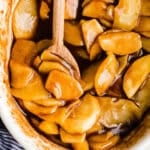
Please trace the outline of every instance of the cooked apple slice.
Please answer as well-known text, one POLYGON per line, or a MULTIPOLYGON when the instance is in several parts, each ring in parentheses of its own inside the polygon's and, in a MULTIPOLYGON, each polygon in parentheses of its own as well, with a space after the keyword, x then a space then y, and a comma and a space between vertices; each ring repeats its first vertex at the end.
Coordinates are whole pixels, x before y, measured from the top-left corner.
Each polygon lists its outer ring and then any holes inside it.
POLYGON ((17 63, 16 61, 12 60, 10 61, 10 65, 11 81, 11 86, 14 88, 22 88, 28 85, 28 84, 31 80, 33 77, 34 73, 33 69, 28 66, 24 64, 17 63))
POLYGON ((81 100, 78 100, 74 101, 70 104, 68 106, 60 107, 57 108, 56 112, 53 113, 48 115, 42 115, 39 117, 49 122, 53 122, 59 124, 59 125, 64 123, 64 122, 68 116, 72 113, 72 110, 73 112, 75 108, 78 107, 81 102, 79 101, 81 100))
POLYGON ((57 106, 44 107, 34 103, 34 102, 23 100, 23 104, 26 109, 30 112, 38 116, 39 115, 47 115, 53 113, 57 110, 57 106))
POLYGON ((83 0, 82 5, 82 7, 86 6, 91 0, 83 0))
POLYGON ((60 129, 60 134, 61 140, 65 143, 77 143, 84 142, 86 135, 86 133, 78 134, 72 134, 68 133, 61 128, 60 129))
POLYGON ((87 131, 94 125, 98 118, 100 114, 100 107, 97 98, 92 96, 89 94, 88 94, 83 97, 83 98, 80 105, 73 110, 71 114, 67 117, 65 121, 61 124, 60 125, 63 129, 69 133, 74 134, 79 134, 83 133, 87 131))
POLYGON ((82 75, 82 79, 84 83, 83 89, 85 90, 83 91, 87 91, 93 88, 94 88, 94 81, 95 75, 100 64, 100 62, 96 62, 98 63, 94 63, 92 64, 87 68, 83 71, 82 75))
POLYGON ((100 0, 102 1, 109 4, 110 3, 114 3, 115 0, 100 0))
POLYGON ((65 121, 72 111, 73 110, 75 110, 73 109, 77 107, 75 105, 74 107, 70 109, 70 107, 58 107, 56 111, 54 113, 47 115, 42 115, 39 117, 49 122, 53 122, 59 124, 59 125, 64 123, 65 121))
POLYGON ((141 16, 139 20, 139 22, 135 29, 135 31, 140 32, 150 32, 150 17, 145 16, 141 16))
POLYGON ((13 15, 12 22, 13 32, 16 39, 32 39, 35 35, 36 30, 38 23, 38 10, 37 1, 35 0, 29 0, 31 1, 24 0, 20 0, 15 8, 13 15))
POLYGON ((87 141, 87 140, 82 141, 84 142, 76 143, 72 143, 72 146, 74 150, 89 150, 89 145, 87 141))
POLYGON ((110 21, 104 18, 100 18, 99 21, 100 19, 100 23, 104 26, 103 29, 105 26, 105 30, 107 28, 112 28, 112 21, 110 21))
POLYGON ((38 128, 43 132, 46 134, 51 135, 55 135, 59 134, 59 130, 57 124, 50 122, 46 121, 42 121, 39 125, 38 128))
POLYGON ((140 34, 148 38, 150 38, 150 31, 141 31, 140 34))
POLYGON ((107 52, 111 52, 118 55, 125 55, 133 53, 138 51, 142 47, 141 38, 139 34, 134 32, 127 31, 113 30, 109 30, 109 31, 102 33, 104 34, 99 35, 99 39, 98 37, 99 43, 100 45, 103 50, 107 52))
POLYGON ((100 108, 101 112, 99 118, 99 122, 103 125, 108 128, 112 128, 117 127, 121 125, 131 126, 133 124, 141 118, 142 113, 140 107, 137 106, 133 101, 126 99, 118 99, 111 97, 98 97, 99 101, 100 108))
POLYGON ((103 18, 106 14, 107 4, 105 2, 94 0, 91 1, 85 5, 84 9, 83 7, 82 15, 85 16, 95 18, 103 18))
POLYGON ((88 136, 89 135, 96 133, 99 133, 103 131, 104 131, 104 126, 102 125, 98 122, 97 122, 86 132, 88 136))
POLYGON ((75 19, 77 15, 77 11, 79 3, 79 0, 65 0, 65 10, 64 15, 65 19, 75 19))
POLYGON ((143 37, 141 38, 142 42, 142 48, 146 51, 150 53, 150 38, 143 37))
POLYGON ((69 75, 64 72, 58 70, 54 70, 50 72, 47 79, 45 86, 47 90, 51 92, 57 99, 61 99, 68 100, 68 101, 77 99, 83 94, 83 90, 80 84, 73 76, 69 75))
POLYGON ((48 5, 45 1, 42 0, 40 4, 40 12, 39 10, 40 17, 43 21, 44 20, 49 18, 49 15, 50 9, 48 5))
POLYGON ((87 51, 88 53, 90 50, 90 48, 93 43, 98 35, 103 32, 103 29, 99 22, 95 19, 91 19, 93 20, 85 21, 82 23, 81 24, 83 35, 83 36, 85 43, 87 51))
POLYGON ((114 136, 112 132, 108 131, 108 132, 97 135, 91 135, 88 139, 89 142, 101 142, 99 143, 107 141, 109 139, 114 136))
POLYGON ((33 61, 33 68, 34 66, 37 70, 39 67, 42 62, 41 58, 39 57, 41 56, 36 56, 33 61))
POLYGON ((39 105, 48 107, 49 106, 64 106, 65 105, 65 101, 63 100, 56 100, 55 98, 51 97, 50 98, 44 99, 33 100, 31 101, 39 105))
POLYGON ((114 146, 119 142, 120 138, 119 135, 115 135, 113 136, 113 134, 109 132, 107 133, 106 133, 99 135, 94 135, 90 137, 88 141, 89 141, 89 145, 91 149, 99 150, 102 149, 100 150, 105 149, 112 149, 110 148, 114 146), (112 135, 108 135, 111 134, 112 134, 112 135))
POLYGON ((119 66, 118 74, 122 74, 122 73, 127 66, 128 64, 128 55, 123 55, 125 56, 122 56, 118 58, 119 66))
POLYGON ((44 87, 42 80, 40 76, 37 72, 33 70, 33 75, 30 81, 27 85, 28 86, 26 86, 22 88, 11 88, 11 94, 17 98, 25 100, 35 101, 39 99, 46 99, 50 97, 51 95, 44 87))
POLYGON ((89 51, 90 59, 91 61, 95 59, 102 51, 102 50, 99 44, 98 39, 96 39, 91 46, 89 51))
POLYGON ((38 69, 40 73, 46 73, 46 74, 53 70, 59 70, 64 72, 68 74, 70 74, 70 73, 67 68, 66 68, 61 64, 57 62, 47 61, 43 61, 40 65, 38 69))
POLYGON ((150 16, 150 5, 149 0, 141 0, 141 8, 140 15, 143 16, 150 16))
POLYGON ((108 5, 107 10, 106 17, 104 18, 110 20, 108 21, 113 21, 114 17, 114 12, 115 6, 113 5, 108 5))
POLYGON ((140 13, 141 5, 141 0, 119 0, 119 2, 117 6, 115 7, 114 14, 114 25, 113 23, 114 28, 117 28, 125 30, 131 30, 133 29, 137 26, 140 13))
POLYGON ((149 76, 146 80, 146 82, 144 84, 135 95, 134 98, 135 102, 137 102, 143 114, 144 113, 150 108, 149 98, 150 100, 150 91, 149 93, 150 89, 150 78, 149 76))
POLYGON ((119 68, 119 64, 115 56, 116 55, 111 54, 109 55, 105 58, 105 59, 99 66, 96 73, 95 77, 94 84, 96 91, 99 96, 103 95, 106 91, 113 83, 113 82, 115 79, 119 68))
POLYGON ((34 57, 36 56, 37 52, 37 50, 35 42, 34 42, 27 40, 16 40, 16 42, 14 44, 11 55, 11 59, 12 59, 18 62, 19 63, 24 63, 28 65, 31 65, 34 57))
POLYGON ((128 98, 132 98, 135 94, 137 91, 141 86, 149 74, 150 72, 150 55, 145 55, 147 56, 144 56, 138 59, 132 64, 131 65, 125 74, 124 78, 123 79, 123 87, 124 91, 126 94, 128 98))
POLYGON ((80 25, 81 24, 72 22, 66 21, 65 20, 64 26, 65 30, 64 31, 64 40, 70 44, 74 45, 75 46, 83 46, 84 44, 82 37, 81 28, 80 30, 80 25))

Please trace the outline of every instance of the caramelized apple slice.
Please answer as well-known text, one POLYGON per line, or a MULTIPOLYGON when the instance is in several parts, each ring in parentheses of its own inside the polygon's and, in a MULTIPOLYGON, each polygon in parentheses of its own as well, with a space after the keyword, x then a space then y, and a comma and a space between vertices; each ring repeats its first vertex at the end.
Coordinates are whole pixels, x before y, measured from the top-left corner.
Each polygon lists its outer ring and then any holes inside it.
POLYGON ((99 36, 99 43, 102 49, 107 52, 111 52, 116 54, 119 55, 125 55, 133 53, 139 51, 142 46, 140 35, 134 32, 121 31, 117 30, 111 30, 106 32, 105 32, 99 36))
POLYGON ((17 40, 14 44, 11 55, 11 59, 12 59, 20 63, 24 63, 28 65, 31 65, 32 63, 33 58, 37 55, 37 51, 36 44, 34 42, 27 40, 17 40))
POLYGON ((123 55, 125 56, 122 56, 118 58, 119 66, 118 74, 121 74, 127 66, 128 64, 128 55, 123 55))
POLYGON ((55 98, 51 97, 46 99, 41 99, 33 100, 31 101, 39 105, 44 106, 48 106, 46 107, 51 106, 64 106, 65 105, 65 101, 63 100, 56 100, 55 98))
POLYGON ((113 133, 108 131, 108 132, 101 134, 97 135, 93 135, 88 138, 88 141, 91 142, 101 142, 99 143, 107 141, 109 139, 114 136, 113 133))
POLYGON ((82 7, 86 6, 91 0, 83 0, 82 5, 82 7))
POLYGON ((34 60, 33 61, 33 65, 32 63, 33 67, 35 67, 37 70, 42 62, 41 58, 39 57, 41 56, 36 56, 34 60))
POLYGON ((135 122, 141 118, 142 111, 141 113, 140 107, 139 107, 132 101, 125 99, 118 99, 111 97, 98 97, 100 106, 100 111, 99 122, 103 125, 108 128, 118 127, 119 125, 123 125, 130 126, 135 123, 135 122))
POLYGON ((146 51, 150 53, 150 38, 143 37, 141 38, 142 42, 142 48, 146 51))
POLYGON ((57 62, 47 61, 43 61, 40 65, 38 69, 40 73, 46 73, 46 74, 53 70, 59 70, 68 74, 70 74, 70 73, 67 68, 66 68, 61 64, 57 62))
POLYGON ((65 19, 75 19, 77 15, 77 11, 79 3, 79 0, 65 0, 65 10, 64 15, 65 19))
POLYGON ((150 38, 150 31, 141 31, 140 34, 148 38, 150 38))
POLYGON ((81 24, 81 25, 84 39, 87 50, 89 53, 89 50, 94 41, 99 34, 103 32, 103 28, 102 27, 96 19, 91 19, 93 20, 85 21, 81 24))
POLYGON ((89 51, 90 59, 91 61, 95 59, 102 51, 102 50, 99 44, 98 39, 96 39, 91 46, 89 51))
POLYGON ((112 22, 104 18, 100 18, 100 20, 99 18, 100 22, 104 27, 102 28, 106 27, 104 28, 112 28, 112 22))
POLYGON ((141 8, 140 15, 143 16, 150 16, 150 5, 149 0, 141 0, 141 8))
POLYGON ((72 134, 68 133, 61 128, 60 129, 60 134, 61 140, 65 143, 79 143, 84 141, 86 136, 86 133, 78 134, 72 134))
POLYGON ((32 78, 29 83, 25 87, 17 89, 18 88, 12 88, 11 90, 11 94, 17 98, 19 98, 25 100, 35 101, 41 99, 46 99, 50 97, 51 96, 49 92, 45 89, 41 78, 39 74, 33 70, 34 73, 33 74, 32 78))
POLYGON ((15 8, 13 15, 12 22, 13 32, 16 39, 30 39, 34 37, 35 35, 36 30, 38 23, 38 14, 37 9, 38 11, 37 5, 37 1, 35 0, 29 0, 31 1, 24 0, 20 0, 15 8))
POLYGON ((100 0, 102 1, 109 4, 110 3, 114 3, 114 0, 100 0))
POLYGON ((72 146, 74 150, 89 150, 89 146, 87 141, 85 139, 83 142, 77 143, 72 143, 72 146))
POLYGON ((142 16, 141 16, 139 20, 139 22, 135 29, 135 31, 140 32, 150 32, 150 17, 142 16))
POLYGON ((96 62, 98 63, 94 63, 92 64, 87 68, 83 71, 82 75, 82 79, 84 83, 83 90, 84 88, 84 91, 90 90, 90 89, 94 88, 94 81, 95 75, 100 64, 100 62, 96 62))
POLYGON ((84 95, 82 102, 81 100, 81 104, 77 107, 72 112, 61 125, 62 128, 69 133, 76 134, 80 134, 85 132, 91 128, 95 123, 99 116, 100 111, 100 107, 97 98, 94 97, 88 94, 85 97, 84 95))
POLYGON ((115 7, 114 14, 114 25, 113 23, 114 28, 117 28, 125 30, 131 30, 135 28, 135 25, 136 27, 138 23, 138 19, 140 14, 141 4, 141 0, 119 0, 119 2, 117 6, 115 7))
POLYGON ((57 106, 44 107, 34 103, 30 101, 27 101, 23 100, 23 104, 26 109, 30 112, 38 116, 39 115, 47 115, 53 113, 57 110, 57 106))
POLYGON ((97 70, 95 77, 94 85, 97 93, 99 96, 103 95, 106 91, 113 83, 115 79, 119 68, 119 64, 115 56, 116 55, 111 54, 107 56, 104 61, 100 64, 98 69, 97 70))
POLYGON ((101 135, 94 135, 89 138, 89 144, 91 149, 98 150, 98 149, 100 150, 109 149, 118 143, 120 138, 118 135, 114 135, 114 137, 112 133, 108 132, 109 133, 105 133, 101 135))
POLYGON ((108 21, 113 21, 114 17, 114 12, 115 6, 113 5, 108 5, 107 9, 106 18, 104 18, 110 20, 108 21))
POLYGON ((59 132, 57 124, 50 122, 46 121, 42 121, 39 125, 38 128, 43 132, 46 134, 51 135, 55 135, 59 134, 59 132))
POLYGON ((43 21, 44 20, 49 18, 49 15, 50 9, 48 5, 45 1, 42 0, 40 4, 40 12, 39 10, 40 17, 43 21))
POLYGON ((68 112, 69 114, 67 107, 61 107, 57 108, 57 109, 54 113, 47 115, 42 115, 39 117, 45 120, 45 121, 52 122, 59 124, 61 124, 65 121, 68 116, 68 112))
POLYGON ((41 118, 49 122, 54 122, 60 125, 61 124, 63 124, 66 119, 72 112, 72 110, 73 112, 75 108, 78 107, 79 103, 80 105, 80 101, 78 100, 74 101, 68 106, 64 107, 58 107, 57 111, 51 114, 47 115, 42 115, 41 118))
POLYGON ((88 136, 89 135, 95 133, 100 133, 104 130, 104 126, 102 125, 98 122, 97 122, 86 132, 88 136))
POLYGON ((81 29, 80 28, 80 24, 67 21, 65 21, 64 26, 65 30, 64 31, 64 39, 66 42, 75 46, 83 46, 84 44, 82 37, 81 29))
POLYGON ((72 100, 78 99, 83 93, 82 87, 81 86, 79 82, 73 77, 61 71, 55 70, 54 70, 50 72, 47 79, 45 86, 47 90, 51 92, 57 99, 72 100))
POLYGON ((22 88, 28 85, 28 84, 31 80, 33 77, 34 73, 33 69, 28 66, 24 64, 17 63, 16 61, 12 60, 10 62, 10 66, 11 80, 11 84, 13 88, 22 88))
POLYGON ((145 55, 147 56, 144 56, 138 59, 132 64, 131 65, 125 74, 124 78, 123 79, 123 87, 124 91, 126 94, 128 98, 132 98, 137 91, 143 83, 149 74, 150 72, 150 55, 145 55))
POLYGON ((87 4, 83 9, 82 14, 84 16, 95 18, 103 18, 106 14, 106 12, 107 6, 105 2, 94 0, 93 0, 88 3, 87 4))
POLYGON ((150 97, 150 91, 149 93, 150 89, 150 77, 148 77, 148 80, 147 78, 144 84, 136 94, 135 93, 134 99, 138 104, 142 112, 143 113, 147 111, 149 109, 150 105, 149 101, 150 97))

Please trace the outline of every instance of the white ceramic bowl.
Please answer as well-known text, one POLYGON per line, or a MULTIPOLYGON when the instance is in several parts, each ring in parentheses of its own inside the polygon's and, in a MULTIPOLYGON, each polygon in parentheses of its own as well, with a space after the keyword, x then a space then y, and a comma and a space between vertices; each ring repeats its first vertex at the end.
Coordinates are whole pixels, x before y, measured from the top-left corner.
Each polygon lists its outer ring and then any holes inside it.
MULTIPOLYGON (((9 81, 8 70, 8 64, 10 53, 13 36, 12 35, 12 16, 14 8, 18 0, 0 0, 0 115, 3 122, 10 132, 14 137, 25 149, 30 150, 61 150, 65 149, 51 142, 34 130, 27 120, 26 118, 21 111, 14 99, 10 93, 9 81)), ((129 136, 124 139, 123 139, 122 143, 121 143, 114 148, 112 149, 117 150, 146 150, 150 149, 150 113, 148 113, 145 117, 143 121, 135 130, 131 132, 129 136)))

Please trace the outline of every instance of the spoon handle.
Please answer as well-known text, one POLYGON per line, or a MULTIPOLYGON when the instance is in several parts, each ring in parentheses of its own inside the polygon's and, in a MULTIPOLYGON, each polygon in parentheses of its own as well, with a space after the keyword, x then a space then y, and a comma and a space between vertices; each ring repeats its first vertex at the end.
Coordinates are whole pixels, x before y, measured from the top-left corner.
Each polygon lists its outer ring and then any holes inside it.
POLYGON ((52 30, 53 34, 53 41, 56 46, 61 46, 59 47, 63 46, 64 30, 64 2, 66 1, 62 0, 53 0, 53 32, 52 30))

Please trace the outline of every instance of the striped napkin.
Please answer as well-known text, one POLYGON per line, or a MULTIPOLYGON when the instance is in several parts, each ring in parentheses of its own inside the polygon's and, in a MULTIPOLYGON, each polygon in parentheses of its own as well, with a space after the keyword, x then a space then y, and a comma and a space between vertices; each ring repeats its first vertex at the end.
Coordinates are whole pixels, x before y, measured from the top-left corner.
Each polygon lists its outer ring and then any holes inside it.
POLYGON ((10 134, 3 124, 1 120, 0 121, 0 150, 24 150, 17 142, 10 134))

